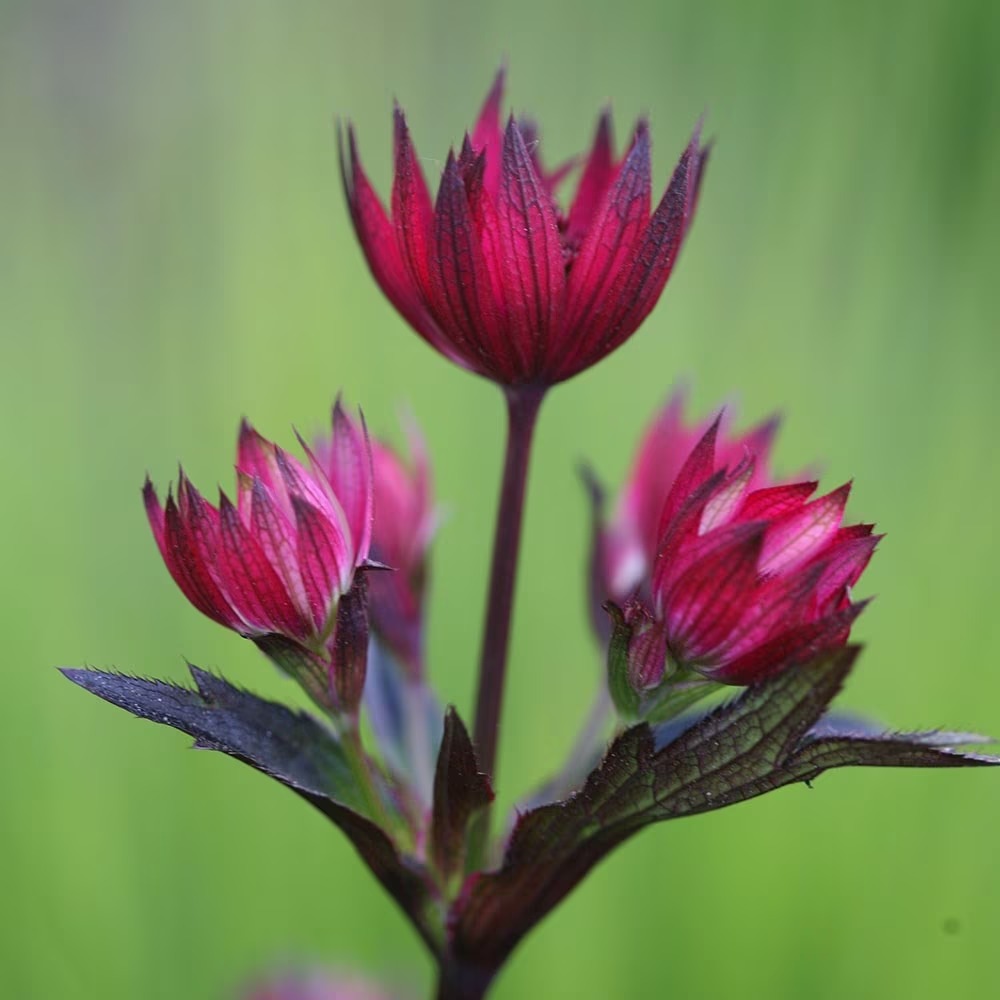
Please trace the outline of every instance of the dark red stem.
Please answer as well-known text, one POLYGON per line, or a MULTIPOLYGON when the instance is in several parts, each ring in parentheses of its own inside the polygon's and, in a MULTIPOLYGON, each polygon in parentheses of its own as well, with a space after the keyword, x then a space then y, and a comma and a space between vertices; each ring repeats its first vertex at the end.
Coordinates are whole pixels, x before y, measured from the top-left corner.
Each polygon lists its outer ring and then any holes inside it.
POLYGON ((439 964, 439 976, 434 1000, 482 1000, 488 991, 495 972, 473 968, 445 959, 439 964))
POLYGON ((494 776, 510 630, 526 483, 534 428, 545 389, 537 386, 507 388, 508 430, 504 470, 499 501, 480 667, 474 737, 480 769, 490 776, 494 776))

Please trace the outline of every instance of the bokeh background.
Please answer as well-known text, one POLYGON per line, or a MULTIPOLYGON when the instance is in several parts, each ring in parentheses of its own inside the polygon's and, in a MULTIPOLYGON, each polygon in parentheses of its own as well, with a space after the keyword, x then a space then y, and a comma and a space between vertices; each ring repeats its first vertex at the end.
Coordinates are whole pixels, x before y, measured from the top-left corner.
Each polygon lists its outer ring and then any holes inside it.
MULTIPOLYGON (((391 98, 401 99, 431 178, 473 117, 498 61, 509 59, 511 103, 538 116, 550 163, 586 145, 598 106, 612 98, 622 140, 638 112, 652 117, 656 182, 662 185, 699 114, 718 139, 695 228, 664 298, 639 335, 611 359, 552 394, 543 415, 530 494, 501 767, 505 803, 532 786, 568 749, 601 671, 583 614, 586 508, 573 468, 586 456, 611 484, 621 479, 639 430, 675 380, 688 377, 700 413, 734 396, 746 421, 780 408, 788 416, 777 455, 787 471, 820 461, 830 486, 856 476, 851 514, 889 532, 861 590, 878 595, 856 630, 869 647, 842 703, 901 727, 949 725, 999 732, 997 226, 1000 215, 1000 8, 987 0, 557 2, 173 0, 6 0, 0 8, 0 421, 5 469, 0 536, 4 675, 0 719, 0 968, 8 997, 215 998, 273 959, 350 962, 426 990, 432 971, 415 937, 340 836, 300 800, 229 759, 187 751, 184 736, 133 719, 64 682, 53 666, 84 663, 182 679, 184 656, 271 696, 297 697, 246 643, 193 612, 161 567, 138 501, 144 472, 165 484, 181 457, 198 485, 230 484, 236 422, 247 413, 265 433, 291 444, 291 427, 318 430, 338 388, 362 404, 374 430, 393 435, 400 402, 414 410, 433 448, 439 493, 453 511, 436 545, 431 647, 438 689, 469 713, 499 461, 503 408, 493 387, 446 364, 408 331, 373 286, 348 225, 336 169, 333 115, 353 118, 372 177, 388 191, 391 98)), ((496 997, 927 997, 981 994, 996 982, 1000 906, 1000 782, 989 772, 839 772, 734 809, 651 829, 616 854, 521 947, 498 983, 496 997)))

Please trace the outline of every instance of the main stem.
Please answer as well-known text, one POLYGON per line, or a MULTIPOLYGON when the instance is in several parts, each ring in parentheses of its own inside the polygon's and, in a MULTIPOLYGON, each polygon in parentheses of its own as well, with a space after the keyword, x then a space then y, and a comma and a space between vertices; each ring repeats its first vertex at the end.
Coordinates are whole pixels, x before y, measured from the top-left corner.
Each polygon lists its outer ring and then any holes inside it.
POLYGON ((508 430, 504 469, 499 501, 481 657, 474 736, 480 769, 492 777, 495 771, 499 726, 509 642, 511 618, 525 493, 530 454, 536 419, 546 389, 537 386, 507 388, 508 430))

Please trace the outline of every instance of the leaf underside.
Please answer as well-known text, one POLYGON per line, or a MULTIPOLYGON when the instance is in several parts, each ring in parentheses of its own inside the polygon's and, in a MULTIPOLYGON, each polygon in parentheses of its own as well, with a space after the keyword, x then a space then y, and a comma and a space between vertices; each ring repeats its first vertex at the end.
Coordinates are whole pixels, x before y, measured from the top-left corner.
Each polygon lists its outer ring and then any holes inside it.
POLYGON ((365 815, 343 750, 333 732, 310 715, 258 697, 189 664, 197 689, 109 672, 77 669, 62 670, 68 679, 101 698, 145 719, 170 726, 195 737, 195 747, 223 752, 278 780, 318 808, 343 831, 370 869, 413 922, 434 952, 441 947, 429 911, 431 904, 422 871, 405 860, 390 837, 365 815))
POLYGON ((485 968, 498 968, 528 930, 562 900, 599 861, 624 840, 649 824, 715 809, 749 799, 793 782, 810 781, 828 769, 847 766, 954 767, 999 764, 1000 759, 956 752, 950 747, 986 741, 970 734, 880 734, 829 724, 814 729, 851 670, 860 648, 847 647, 746 689, 740 697, 714 710, 660 749, 648 724, 637 725, 617 737, 582 789, 568 800, 534 809, 518 819, 499 870, 470 877, 449 918, 452 951, 463 961, 485 968))

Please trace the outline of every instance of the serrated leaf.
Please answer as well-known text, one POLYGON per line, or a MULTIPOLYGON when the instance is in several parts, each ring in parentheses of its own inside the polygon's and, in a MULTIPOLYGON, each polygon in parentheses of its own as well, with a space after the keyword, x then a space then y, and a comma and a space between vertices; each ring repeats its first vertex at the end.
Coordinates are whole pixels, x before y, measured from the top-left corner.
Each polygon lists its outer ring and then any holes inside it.
POLYGON ((465 859, 466 837, 469 823, 473 816, 492 802, 494 795, 488 776, 480 772, 472 743, 462 721, 452 706, 446 711, 444 728, 435 775, 430 846, 431 856, 438 871, 446 882, 462 869, 465 859))
POLYGON ((745 690, 740 697, 702 717, 661 748, 646 723, 627 730, 616 739, 582 789, 567 801, 537 808, 519 818, 498 871, 470 877, 449 918, 452 952, 464 962, 497 969, 524 935, 555 906, 618 844, 651 823, 720 808, 796 782, 812 780, 827 769, 851 765, 945 767, 1000 763, 997 758, 960 754, 937 745, 936 735, 832 736, 811 732, 842 685, 858 654, 858 647, 846 647, 745 690))
POLYGON ((62 671, 73 683, 143 719, 171 726, 194 737, 196 747, 223 752, 269 775, 309 801, 341 829, 380 882, 410 918, 435 953, 441 945, 423 872, 400 853, 391 837, 366 815, 363 800, 354 783, 346 756, 334 733, 311 715, 256 696, 190 664, 196 691, 166 682, 100 671, 68 669, 62 671))

